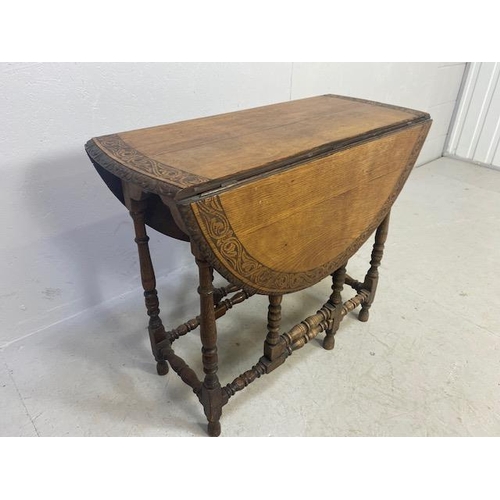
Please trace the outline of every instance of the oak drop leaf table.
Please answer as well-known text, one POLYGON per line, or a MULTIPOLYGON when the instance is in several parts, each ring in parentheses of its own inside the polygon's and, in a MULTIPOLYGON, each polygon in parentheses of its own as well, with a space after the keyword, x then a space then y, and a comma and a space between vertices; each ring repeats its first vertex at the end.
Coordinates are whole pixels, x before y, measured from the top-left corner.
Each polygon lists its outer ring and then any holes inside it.
POLYGON ((169 365, 194 392, 203 406, 208 422, 208 435, 219 436, 222 408, 233 395, 261 376, 279 367, 290 354, 324 331, 324 349, 334 349, 336 330, 347 313, 360 306, 359 320, 367 321, 377 288, 379 268, 387 235, 390 209, 415 163, 431 124, 430 115, 418 111, 343 96, 325 95, 214 116, 93 138, 86 145, 86 150, 97 171, 113 193, 128 209, 133 220, 146 306, 149 317, 149 334, 158 374, 167 374, 169 365), (159 304, 145 226, 151 227, 168 236, 189 242, 199 271, 200 314, 173 330, 166 331, 159 316, 159 304), (224 386, 219 382, 216 319, 255 293, 269 296, 268 325, 262 356, 253 367, 224 386), (330 275, 332 279, 332 294, 319 310, 286 332, 280 333, 282 295, 312 286, 330 275), (202 360, 204 375, 201 379, 172 349, 173 341, 200 326, 202 360), (369 269, 363 281, 358 281, 346 274, 346 263, 374 231, 375 239, 369 269), (214 268, 230 283, 222 288, 213 288, 214 268), (345 283, 357 292, 349 301, 342 302, 341 293, 345 283))

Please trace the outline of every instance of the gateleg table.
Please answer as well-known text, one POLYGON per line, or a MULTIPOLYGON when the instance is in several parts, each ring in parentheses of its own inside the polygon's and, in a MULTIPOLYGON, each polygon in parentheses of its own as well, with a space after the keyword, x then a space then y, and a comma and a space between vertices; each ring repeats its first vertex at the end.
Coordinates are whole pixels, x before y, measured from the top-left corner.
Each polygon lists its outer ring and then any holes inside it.
POLYGON ((359 321, 367 321, 379 279, 378 271, 388 231, 390 209, 413 167, 431 125, 431 119, 427 113, 380 103, 336 95, 324 95, 235 112, 92 138, 86 145, 86 150, 98 173, 117 198, 127 207, 133 220, 149 324, 149 334, 158 374, 166 375, 169 365, 194 392, 203 406, 210 436, 219 436, 222 408, 236 394, 258 378, 275 370, 293 353, 324 331, 323 348, 334 349, 336 331, 346 314, 360 306, 359 321), (177 328, 167 331, 160 318, 154 271, 148 246, 147 225, 167 236, 188 242, 199 270, 200 314, 177 328), (268 323, 262 356, 253 367, 225 385, 219 382, 216 320, 255 293, 269 296, 268 323), (332 279, 332 293, 320 309, 286 332, 280 332, 282 295, 311 287, 330 275, 332 279), (175 340, 200 326, 203 376, 199 376, 172 349, 175 340), (369 270, 361 282, 346 273, 347 262, 375 231, 375 238, 369 270), (214 269, 229 282, 224 288, 213 288, 214 269), (343 303, 341 293, 345 284, 353 288, 356 295, 343 303))

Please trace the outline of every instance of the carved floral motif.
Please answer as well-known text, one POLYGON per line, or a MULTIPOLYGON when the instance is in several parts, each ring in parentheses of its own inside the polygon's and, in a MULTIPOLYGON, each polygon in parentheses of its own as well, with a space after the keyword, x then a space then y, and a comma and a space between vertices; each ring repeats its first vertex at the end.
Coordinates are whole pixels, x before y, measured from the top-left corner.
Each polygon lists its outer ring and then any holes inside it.
POLYGON ((306 288, 320 281, 337 269, 351 257, 369 237, 387 214, 402 188, 415 162, 426 136, 427 125, 423 127, 419 136, 408 158, 407 163, 398 180, 391 194, 384 203, 377 215, 366 229, 340 254, 330 261, 311 270, 303 272, 285 272, 272 269, 255 259, 242 244, 233 230, 218 196, 216 195, 199 200, 190 206, 186 205, 179 207, 189 233, 212 266, 229 281, 244 288, 261 294, 278 293, 286 293, 306 288))
POLYGON ((138 185, 147 191, 165 195, 171 195, 180 189, 205 182, 209 179, 163 164, 156 160, 149 158, 128 144, 117 134, 113 134, 94 139, 88 143, 87 150, 93 160, 106 169, 121 178, 138 185))

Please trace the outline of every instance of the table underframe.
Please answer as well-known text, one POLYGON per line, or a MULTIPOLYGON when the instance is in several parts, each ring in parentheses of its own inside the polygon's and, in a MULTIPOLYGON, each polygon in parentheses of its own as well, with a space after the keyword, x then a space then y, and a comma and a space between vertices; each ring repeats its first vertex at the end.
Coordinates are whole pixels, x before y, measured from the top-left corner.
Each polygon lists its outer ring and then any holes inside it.
POLYGON ((365 322, 369 319, 369 310, 375 297, 379 276, 378 268, 381 262, 388 231, 390 213, 388 213, 375 232, 375 239, 371 255, 370 267, 362 283, 346 274, 347 261, 332 274, 332 292, 329 298, 315 314, 309 316, 286 332, 280 333, 282 294, 269 295, 267 334, 264 342, 263 355, 256 364, 223 387, 218 378, 217 330, 216 321, 236 305, 250 298, 254 293, 232 284, 221 288, 213 288, 213 269, 192 241, 191 247, 199 272, 200 314, 170 331, 166 331, 160 318, 159 304, 154 271, 149 249, 145 220, 147 204, 145 200, 130 200, 130 214, 134 222, 135 238, 138 247, 141 277, 149 323, 148 328, 153 354, 157 363, 158 375, 167 375, 170 366, 193 391, 201 403, 208 421, 208 435, 217 437, 221 431, 220 421, 223 406, 228 403, 231 397, 265 374, 268 374, 284 363, 288 357, 322 332, 326 333, 323 343, 324 349, 331 350, 335 345, 335 335, 343 318, 360 305, 358 320, 365 322), (200 327, 202 361, 204 376, 202 380, 172 348, 173 341, 200 327), (340 295, 345 284, 357 292, 352 298, 343 302, 340 295))

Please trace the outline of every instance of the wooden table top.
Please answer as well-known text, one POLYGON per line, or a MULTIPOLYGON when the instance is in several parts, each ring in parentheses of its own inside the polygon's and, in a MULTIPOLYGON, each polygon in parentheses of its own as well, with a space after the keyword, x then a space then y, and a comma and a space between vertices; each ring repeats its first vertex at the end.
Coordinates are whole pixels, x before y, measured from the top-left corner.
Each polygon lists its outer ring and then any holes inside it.
POLYGON ((130 208, 130 199, 147 200, 146 223, 164 234, 193 242, 212 266, 231 282, 252 291, 265 294, 288 293, 311 286, 346 263, 387 215, 413 167, 431 124, 428 113, 346 97, 325 95, 204 118, 93 138, 85 147, 102 178, 117 197, 130 208))
POLYGON ((122 179, 132 179, 147 190, 163 195, 183 197, 219 187, 232 181, 244 179, 309 157, 331 152, 377 135, 411 125, 429 118, 426 113, 353 98, 331 95, 324 95, 229 113, 93 138, 86 147, 90 157, 122 179))

